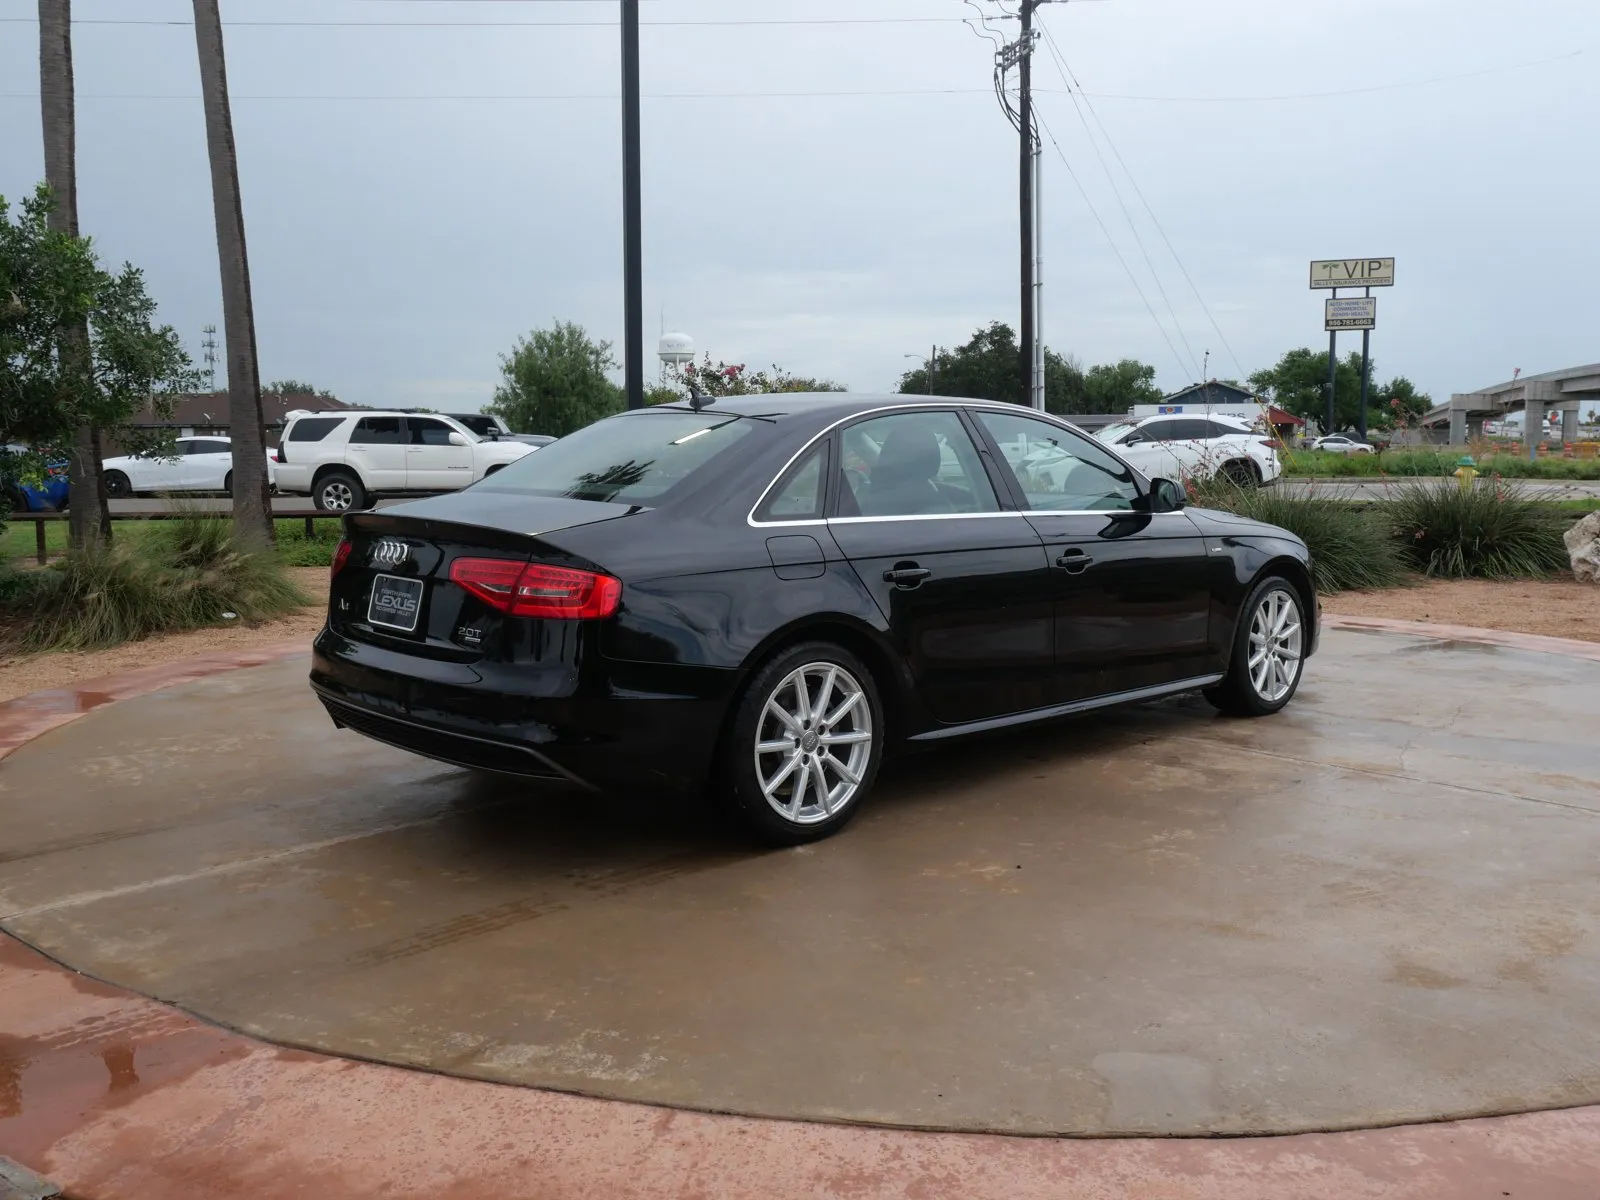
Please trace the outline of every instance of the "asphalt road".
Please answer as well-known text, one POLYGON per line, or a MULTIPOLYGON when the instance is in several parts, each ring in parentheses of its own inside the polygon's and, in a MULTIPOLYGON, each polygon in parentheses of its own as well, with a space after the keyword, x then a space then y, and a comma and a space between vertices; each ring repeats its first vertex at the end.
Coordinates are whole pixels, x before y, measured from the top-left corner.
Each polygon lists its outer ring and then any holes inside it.
MULTIPOLYGON (((1376 479, 1337 479, 1315 480, 1285 477, 1277 484, 1290 494, 1299 495, 1309 493, 1334 499, 1382 501, 1390 498, 1401 481, 1393 477, 1376 479)), ((1516 480, 1530 496, 1546 500, 1600 498, 1600 481, 1586 481, 1516 480)))

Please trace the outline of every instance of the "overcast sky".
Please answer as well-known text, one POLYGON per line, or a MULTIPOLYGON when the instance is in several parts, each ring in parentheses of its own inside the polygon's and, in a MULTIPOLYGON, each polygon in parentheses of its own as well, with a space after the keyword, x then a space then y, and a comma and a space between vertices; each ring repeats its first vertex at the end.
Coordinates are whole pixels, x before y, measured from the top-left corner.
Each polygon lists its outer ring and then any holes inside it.
MULTIPOLYGON (((1307 290, 1308 259, 1395 255, 1398 286, 1381 291, 1373 352, 1381 376, 1405 373, 1437 399, 1511 377, 1600 360, 1600 159, 1600 4, 1593 0, 1071 0, 1040 13, 1086 96, 1076 108, 1050 53, 1037 60, 1041 113, 1078 182, 1050 145, 1045 163, 1046 341, 1088 363, 1134 355, 1156 365, 1164 389, 1190 383, 1208 349, 1213 377, 1250 373, 1293 346, 1323 344, 1321 295, 1307 290), (1203 308, 1138 196, 1141 192, 1203 300, 1203 308)), ((222 0, 263 380, 293 375, 358 403, 475 407, 491 398, 500 357, 523 332, 562 317, 620 344, 622 327, 618 41, 613 0, 222 0)), ((959 19, 974 10, 960 0, 643 0, 645 288, 650 353, 662 316, 715 358, 832 377, 858 390, 889 389, 930 343, 958 344, 991 318, 1017 323, 1016 141, 990 90, 992 47, 959 19)), ((222 325, 202 115, 187 0, 75 0, 80 222, 109 260, 132 259, 197 359, 203 324, 222 325)), ((41 178, 35 0, 0 0, 0 193, 15 199, 41 178)))

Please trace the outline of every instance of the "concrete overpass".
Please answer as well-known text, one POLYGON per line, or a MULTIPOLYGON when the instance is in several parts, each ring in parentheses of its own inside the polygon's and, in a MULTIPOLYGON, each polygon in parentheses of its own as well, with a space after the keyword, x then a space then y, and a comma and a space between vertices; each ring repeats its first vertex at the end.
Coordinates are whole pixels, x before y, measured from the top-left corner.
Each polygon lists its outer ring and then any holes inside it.
POLYGON ((1553 410, 1562 412, 1562 442, 1577 441, 1581 413, 1600 407, 1600 362, 1563 370, 1522 377, 1465 394, 1453 394, 1448 404, 1436 406, 1422 417, 1419 425, 1432 441, 1442 440, 1446 434, 1449 444, 1459 445, 1482 435, 1485 420, 1501 420, 1516 410, 1526 412, 1524 438, 1535 444, 1544 437, 1544 420, 1553 410))

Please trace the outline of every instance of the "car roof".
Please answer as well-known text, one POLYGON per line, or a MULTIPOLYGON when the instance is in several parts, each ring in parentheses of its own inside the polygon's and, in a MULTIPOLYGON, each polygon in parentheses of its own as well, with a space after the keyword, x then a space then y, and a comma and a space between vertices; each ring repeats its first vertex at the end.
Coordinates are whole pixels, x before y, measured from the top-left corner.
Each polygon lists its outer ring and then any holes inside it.
MULTIPOLYGON (((775 419, 815 419, 824 424, 832 424, 854 415, 888 407, 934 407, 971 406, 1002 409, 1019 408, 1031 414, 1035 411, 1026 407, 981 398, 890 393, 768 393, 711 399, 702 411, 775 419)), ((626 416, 658 411, 695 412, 686 400, 621 414, 626 416)), ((1071 415, 1043 413, 1038 415, 1071 423, 1071 415)))

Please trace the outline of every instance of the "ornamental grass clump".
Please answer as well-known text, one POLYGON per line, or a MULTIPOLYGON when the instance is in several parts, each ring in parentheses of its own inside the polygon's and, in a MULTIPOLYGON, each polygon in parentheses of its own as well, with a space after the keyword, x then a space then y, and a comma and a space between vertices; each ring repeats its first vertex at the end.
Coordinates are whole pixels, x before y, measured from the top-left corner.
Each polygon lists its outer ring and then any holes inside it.
POLYGON ((1561 536, 1569 520, 1529 497, 1522 485, 1496 477, 1464 486, 1455 481, 1412 481, 1397 487, 1382 511, 1404 556, 1419 570, 1433 578, 1526 578, 1543 576, 1565 569, 1570 561, 1561 536))
POLYGON ((1243 488, 1219 477, 1189 487, 1196 506, 1220 509, 1284 528, 1303 540, 1311 553, 1316 587, 1323 595, 1350 590, 1388 588, 1402 585, 1406 580, 1405 564, 1385 524, 1375 513, 1310 490, 1288 495, 1283 489, 1243 488))
POLYGON ((74 551, 48 570, 37 572, 24 604, 13 610, 14 626, 23 648, 33 650, 71 650, 101 648, 164 633, 204 627, 232 618, 254 623, 292 610, 309 603, 270 549, 238 543, 227 520, 190 513, 136 543, 74 551))

